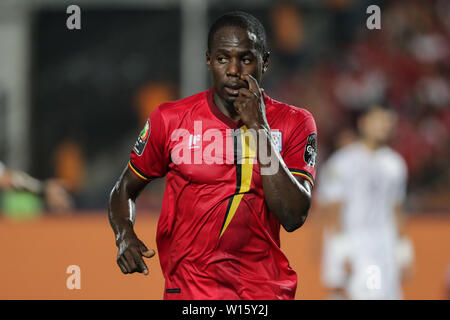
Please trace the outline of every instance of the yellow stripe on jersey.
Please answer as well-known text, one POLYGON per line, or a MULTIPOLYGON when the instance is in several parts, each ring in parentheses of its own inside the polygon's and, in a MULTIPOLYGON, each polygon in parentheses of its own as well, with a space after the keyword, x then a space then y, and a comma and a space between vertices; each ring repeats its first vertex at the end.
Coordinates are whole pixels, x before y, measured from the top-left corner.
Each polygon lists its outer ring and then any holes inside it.
POLYGON ((236 163, 236 170, 241 170, 240 187, 238 193, 233 196, 231 204, 228 211, 226 215, 226 219, 222 228, 219 238, 221 237, 227 228, 233 218, 242 199, 245 193, 249 191, 250 189, 252 179, 253 167, 255 162, 256 150, 256 145, 255 140, 252 134, 248 132, 246 126, 242 126, 241 129, 241 140, 242 158, 240 159, 240 163, 236 163))
POLYGON ((128 163, 129 168, 140 178, 146 181, 151 180, 147 178, 138 172, 138 170, 134 168, 130 160, 128 163))
POLYGON ((312 179, 306 174, 299 172, 289 171, 294 175, 296 175, 301 176, 309 180, 313 187, 314 185, 314 183, 312 179))

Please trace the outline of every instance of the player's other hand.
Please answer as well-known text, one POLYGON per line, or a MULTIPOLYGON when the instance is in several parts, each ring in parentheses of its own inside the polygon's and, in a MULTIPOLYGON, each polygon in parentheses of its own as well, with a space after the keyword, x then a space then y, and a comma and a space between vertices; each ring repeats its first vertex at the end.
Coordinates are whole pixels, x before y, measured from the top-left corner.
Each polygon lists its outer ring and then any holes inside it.
POLYGON ((130 232, 120 237, 117 242, 118 250, 117 263, 122 272, 125 274, 137 272, 142 273, 145 275, 149 274, 148 268, 142 257, 150 258, 155 255, 155 251, 147 248, 143 242, 137 238, 134 232, 130 232))

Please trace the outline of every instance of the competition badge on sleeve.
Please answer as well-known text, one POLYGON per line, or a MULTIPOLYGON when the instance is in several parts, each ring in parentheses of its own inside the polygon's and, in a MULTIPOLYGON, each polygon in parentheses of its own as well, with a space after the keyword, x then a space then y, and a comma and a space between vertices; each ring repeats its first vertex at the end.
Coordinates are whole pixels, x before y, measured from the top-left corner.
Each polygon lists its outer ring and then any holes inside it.
POLYGON ((305 148, 304 155, 304 160, 309 166, 314 167, 315 165, 317 153, 317 148, 316 143, 317 137, 316 133, 313 133, 308 136, 307 141, 305 148))
POLYGON ((137 140, 133 148, 137 155, 141 156, 144 150, 148 140, 150 133, 150 119, 147 119, 146 123, 137 140))

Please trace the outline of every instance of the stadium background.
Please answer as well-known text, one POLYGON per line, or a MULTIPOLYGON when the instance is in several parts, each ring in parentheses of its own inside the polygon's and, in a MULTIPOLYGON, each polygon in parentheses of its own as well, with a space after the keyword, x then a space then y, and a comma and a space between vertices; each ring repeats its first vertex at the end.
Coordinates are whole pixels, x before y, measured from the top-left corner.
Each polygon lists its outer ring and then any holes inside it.
MULTIPOLYGON (((450 294, 450 140, 450 85, 449 81, 450 61, 450 4, 445 0, 413 1, 300 0, 287 2, 247 0, 233 1, 82 0, 75 2, 51 0, 2 0, 0 5, 0 160, 12 168, 23 170, 41 179, 56 177, 65 179, 75 200, 75 212, 55 216, 45 211, 39 199, 28 194, 6 191, 1 193, 0 242, 4 257, 0 266, 0 299, 85 298, 161 299, 163 282, 158 260, 150 260, 151 277, 137 275, 123 276, 115 264, 116 247, 105 213, 109 192, 127 161, 130 150, 148 114, 161 102, 181 98, 208 88, 209 82, 205 62, 206 37, 209 24, 222 13, 237 9, 248 11, 258 17, 266 26, 271 54, 271 65, 262 85, 273 98, 306 108, 315 116, 319 133, 319 167, 332 151, 353 137, 354 118, 358 110, 373 102, 387 103, 399 113, 399 122, 392 146, 403 155, 408 165, 407 229, 413 241, 416 257, 413 276, 404 285, 406 299, 447 299, 450 294), (68 290, 65 285, 67 265, 80 265, 82 273, 82 290, 68 290), (66 7, 75 3, 81 7, 81 30, 68 30, 66 7), (368 30, 366 8, 374 3, 381 8, 381 30, 368 30)), ((308 223, 294 234, 282 234, 282 247, 299 275, 298 299, 326 299, 319 277, 321 246, 321 215, 313 204, 308 223)), ((154 247, 156 225, 164 188, 164 179, 150 184, 138 201, 137 231, 148 247, 154 247)))

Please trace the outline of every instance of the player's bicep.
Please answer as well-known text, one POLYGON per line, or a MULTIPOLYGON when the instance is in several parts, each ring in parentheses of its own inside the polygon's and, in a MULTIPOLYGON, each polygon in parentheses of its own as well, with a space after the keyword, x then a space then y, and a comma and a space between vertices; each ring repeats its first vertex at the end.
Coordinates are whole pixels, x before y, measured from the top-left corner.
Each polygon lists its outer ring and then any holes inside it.
POLYGON ((123 186, 127 192, 127 193, 131 198, 135 199, 140 193, 147 185, 147 184, 151 181, 147 179, 143 179, 137 175, 135 173, 131 168, 130 166, 127 166, 123 175, 122 180, 123 186))
POLYGON ((139 194, 146 186, 149 182, 149 180, 145 180, 136 175, 130 167, 131 166, 127 165, 120 176, 113 189, 111 194, 111 198, 120 199, 136 199, 139 194))

